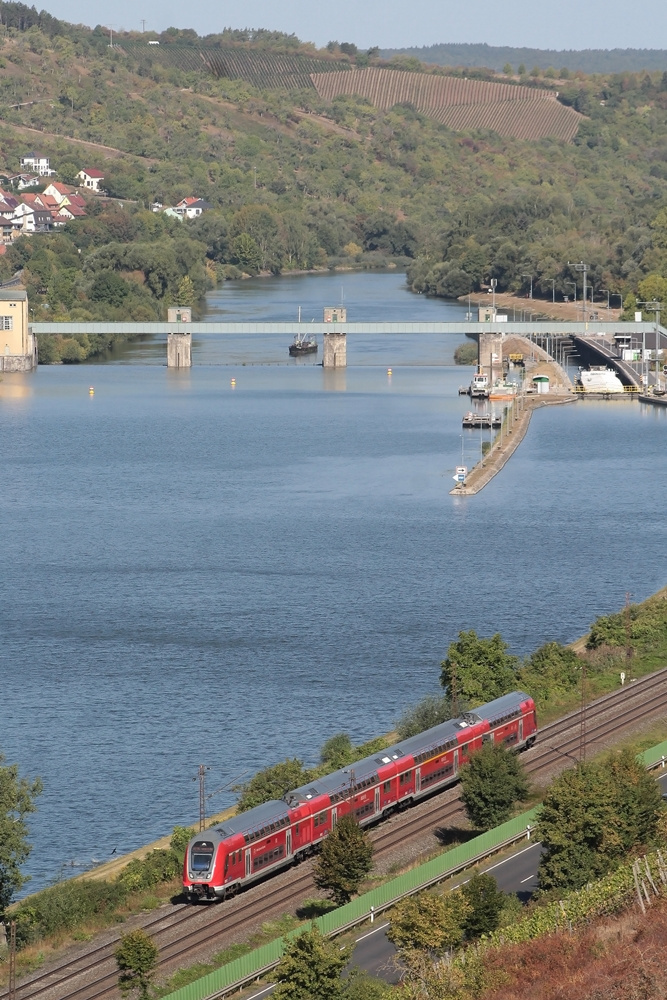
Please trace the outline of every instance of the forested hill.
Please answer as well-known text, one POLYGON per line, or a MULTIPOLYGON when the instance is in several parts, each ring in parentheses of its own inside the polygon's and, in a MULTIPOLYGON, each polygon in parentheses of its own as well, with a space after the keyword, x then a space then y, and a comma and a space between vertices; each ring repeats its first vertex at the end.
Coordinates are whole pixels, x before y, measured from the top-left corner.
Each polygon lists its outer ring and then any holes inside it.
POLYGON ((429 64, 454 67, 485 67, 501 72, 508 64, 516 73, 521 65, 529 72, 536 67, 544 71, 550 68, 558 70, 565 68, 570 72, 599 73, 607 74, 614 73, 667 70, 667 50, 651 49, 618 49, 552 50, 505 46, 491 46, 487 44, 442 43, 421 47, 380 50, 381 57, 388 60, 398 57, 412 57, 429 64))
MULTIPOLYGON (((84 207, 53 220, 53 231, 9 237, 0 256, 0 280, 22 267, 35 319, 158 319, 172 302, 197 305, 213 283, 248 274, 320 268, 404 265, 413 290, 452 298, 480 288, 495 276, 500 290, 528 292, 531 279, 535 298, 572 295, 572 282, 582 279, 566 262, 585 260, 596 299, 622 296, 629 313, 638 298, 667 300, 667 73, 509 77, 484 71, 436 72, 416 62, 406 67, 380 61, 376 51, 358 52, 352 43, 332 43, 324 51, 272 32, 233 32, 202 40, 193 31, 170 29, 159 36, 115 35, 112 48, 107 29, 69 25, 17 3, 4 3, 0 45, 0 169, 4 193, 24 200, 17 212, 29 211, 28 196, 10 181, 30 150, 50 158, 57 177, 38 179, 32 197, 53 181, 73 186, 81 169, 93 170, 106 194, 84 191, 84 207), (515 119, 563 112, 577 127, 565 134, 512 130, 515 119), (496 106, 505 102, 513 121, 504 121, 496 106), (202 209, 198 218, 186 217, 194 202, 202 209)), ((86 344, 67 348, 72 361, 90 348, 86 344)), ((11 231, 12 207, 0 207, 11 231)))

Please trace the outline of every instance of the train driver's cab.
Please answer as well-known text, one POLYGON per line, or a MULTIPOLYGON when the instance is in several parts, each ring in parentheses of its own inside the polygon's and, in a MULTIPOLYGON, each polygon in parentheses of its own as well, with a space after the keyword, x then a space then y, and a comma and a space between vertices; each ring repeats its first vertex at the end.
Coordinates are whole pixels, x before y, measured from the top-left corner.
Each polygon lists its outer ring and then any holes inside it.
POLYGON ((209 841, 197 841, 190 847, 190 862, 189 867, 191 879, 199 879, 204 880, 211 877, 212 873, 212 867, 215 847, 213 843, 209 841))

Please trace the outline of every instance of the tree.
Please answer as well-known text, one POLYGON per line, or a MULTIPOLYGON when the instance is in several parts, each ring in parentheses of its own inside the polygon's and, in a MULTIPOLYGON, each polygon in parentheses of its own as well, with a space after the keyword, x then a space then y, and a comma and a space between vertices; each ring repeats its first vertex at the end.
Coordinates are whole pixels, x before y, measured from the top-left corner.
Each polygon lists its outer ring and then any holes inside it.
POLYGON ((321 763, 332 769, 330 770, 337 770, 346 766, 355 760, 355 750, 347 733, 340 733, 334 735, 327 740, 322 747, 321 752, 321 763))
POLYGON ((348 813, 339 819, 337 824, 331 833, 323 842, 321 853, 314 870, 314 880, 317 887, 328 892, 337 905, 343 905, 348 902, 372 869, 373 846, 368 836, 359 826, 352 814, 348 813))
POLYGON ((474 707, 499 697, 514 689, 516 681, 517 658, 507 654, 508 647, 498 633, 487 639, 478 637, 474 630, 459 633, 458 640, 450 644, 447 654, 447 658, 441 665, 441 673, 440 684, 453 696, 462 697, 474 707))
POLYGON ((194 304, 195 296, 195 291, 193 283, 190 277, 186 274, 181 280, 178 287, 177 300, 179 306, 191 306, 194 304))
POLYGON ((601 760, 582 764, 559 775, 552 783, 545 796, 538 824, 538 835, 545 849, 539 865, 540 888, 545 889, 576 889, 606 874, 622 861, 635 846, 647 844, 655 834, 660 814, 661 796, 656 782, 628 750, 601 760))
POLYGON ((471 908, 465 896, 459 891, 444 894, 434 891, 425 891, 401 900, 392 910, 390 916, 390 927, 386 935, 400 951, 430 951, 437 954, 461 944, 464 934, 464 925, 471 915, 471 908))
POLYGON ((582 666, 582 659, 570 649, 556 642, 549 642, 540 647, 530 655, 518 671, 518 680, 524 689, 530 692, 543 706, 554 701, 577 688, 581 680, 582 666))
POLYGON ((112 306, 120 306, 128 295, 130 290, 126 281, 119 275, 113 271, 102 271, 95 279, 91 287, 90 294, 91 300, 106 303, 112 306))
POLYGON ((528 796, 529 784, 521 763, 516 753, 500 744, 489 742, 472 754, 470 761, 460 770, 461 798, 470 821, 476 829, 488 830, 506 821, 510 816, 516 801, 524 801, 528 796))
POLYGON ((495 878, 487 873, 475 873, 469 881, 462 885, 461 892, 469 905, 470 910, 464 921, 463 927, 467 938, 476 938, 489 933, 496 929, 499 925, 501 914, 506 903, 507 897, 498 887, 495 878))
POLYGON ((508 76, 512 76, 513 74, 513 69, 510 63, 508 61, 503 67, 503 73, 508 76))
MULTIPOLYGON (((399 737, 403 740, 422 732, 452 718, 453 708, 451 698, 447 693, 442 695, 427 695, 416 705, 406 709, 397 724, 397 730, 399 737)), ((460 698, 457 707, 459 712, 465 707, 460 698)))
POLYGON ((260 249, 255 240, 249 234, 244 232, 234 239, 232 245, 233 261, 250 272, 258 272, 262 266, 262 257, 260 249))
POLYGON ((304 771, 302 761, 295 758, 283 761, 260 771, 247 782, 238 786, 234 786, 233 790, 241 793, 237 805, 238 811, 242 812, 273 799, 281 799, 286 793, 302 784, 307 780, 308 772, 304 771))
POLYGON ((26 817, 36 809, 35 800, 43 788, 41 780, 37 778, 32 781, 19 777, 18 765, 4 766, 5 757, 0 753, 0 915, 2 915, 16 893, 30 878, 21 873, 21 866, 28 858, 32 848, 27 840, 28 832, 26 817))
POLYGON ((272 977, 277 984, 272 996, 278 1000, 337 1000, 341 995, 341 974, 351 955, 351 948, 341 949, 337 943, 324 938, 317 926, 299 935, 290 942, 272 977))
POLYGON ((153 975, 157 966, 158 952, 157 946, 152 939, 143 929, 140 928, 121 936, 121 940, 114 953, 119 971, 119 987, 123 995, 138 989, 140 1000, 148 1000, 153 975))

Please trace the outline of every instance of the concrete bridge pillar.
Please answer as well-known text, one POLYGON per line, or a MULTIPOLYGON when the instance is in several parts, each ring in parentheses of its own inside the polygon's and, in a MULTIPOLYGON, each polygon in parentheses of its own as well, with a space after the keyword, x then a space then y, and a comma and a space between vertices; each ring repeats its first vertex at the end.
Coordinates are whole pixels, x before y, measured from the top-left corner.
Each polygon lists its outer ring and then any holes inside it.
POLYGON ((346 368, 346 333, 342 332, 328 332, 323 335, 323 361, 322 363, 324 368, 346 368))
POLYGON ((176 333, 168 333, 167 340, 167 366, 170 368, 188 368, 192 366, 191 351, 191 336, 189 332, 180 332, 176 333))
POLYGON ((502 379, 503 371, 503 357, 502 353, 503 335, 498 333, 480 333, 478 341, 478 370, 488 376, 490 387, 498 379, 502 379))

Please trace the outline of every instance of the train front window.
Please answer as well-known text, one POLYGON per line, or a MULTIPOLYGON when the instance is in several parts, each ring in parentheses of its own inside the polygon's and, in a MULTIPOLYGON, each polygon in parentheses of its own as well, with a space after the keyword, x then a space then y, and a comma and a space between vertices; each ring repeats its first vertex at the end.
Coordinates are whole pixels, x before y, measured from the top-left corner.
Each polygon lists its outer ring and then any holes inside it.
POLYGON ((191 849, 191 871, 204 872, 210 868, 213 856, 214 850, 213 844, 209 842, 196 842, 191 849))

